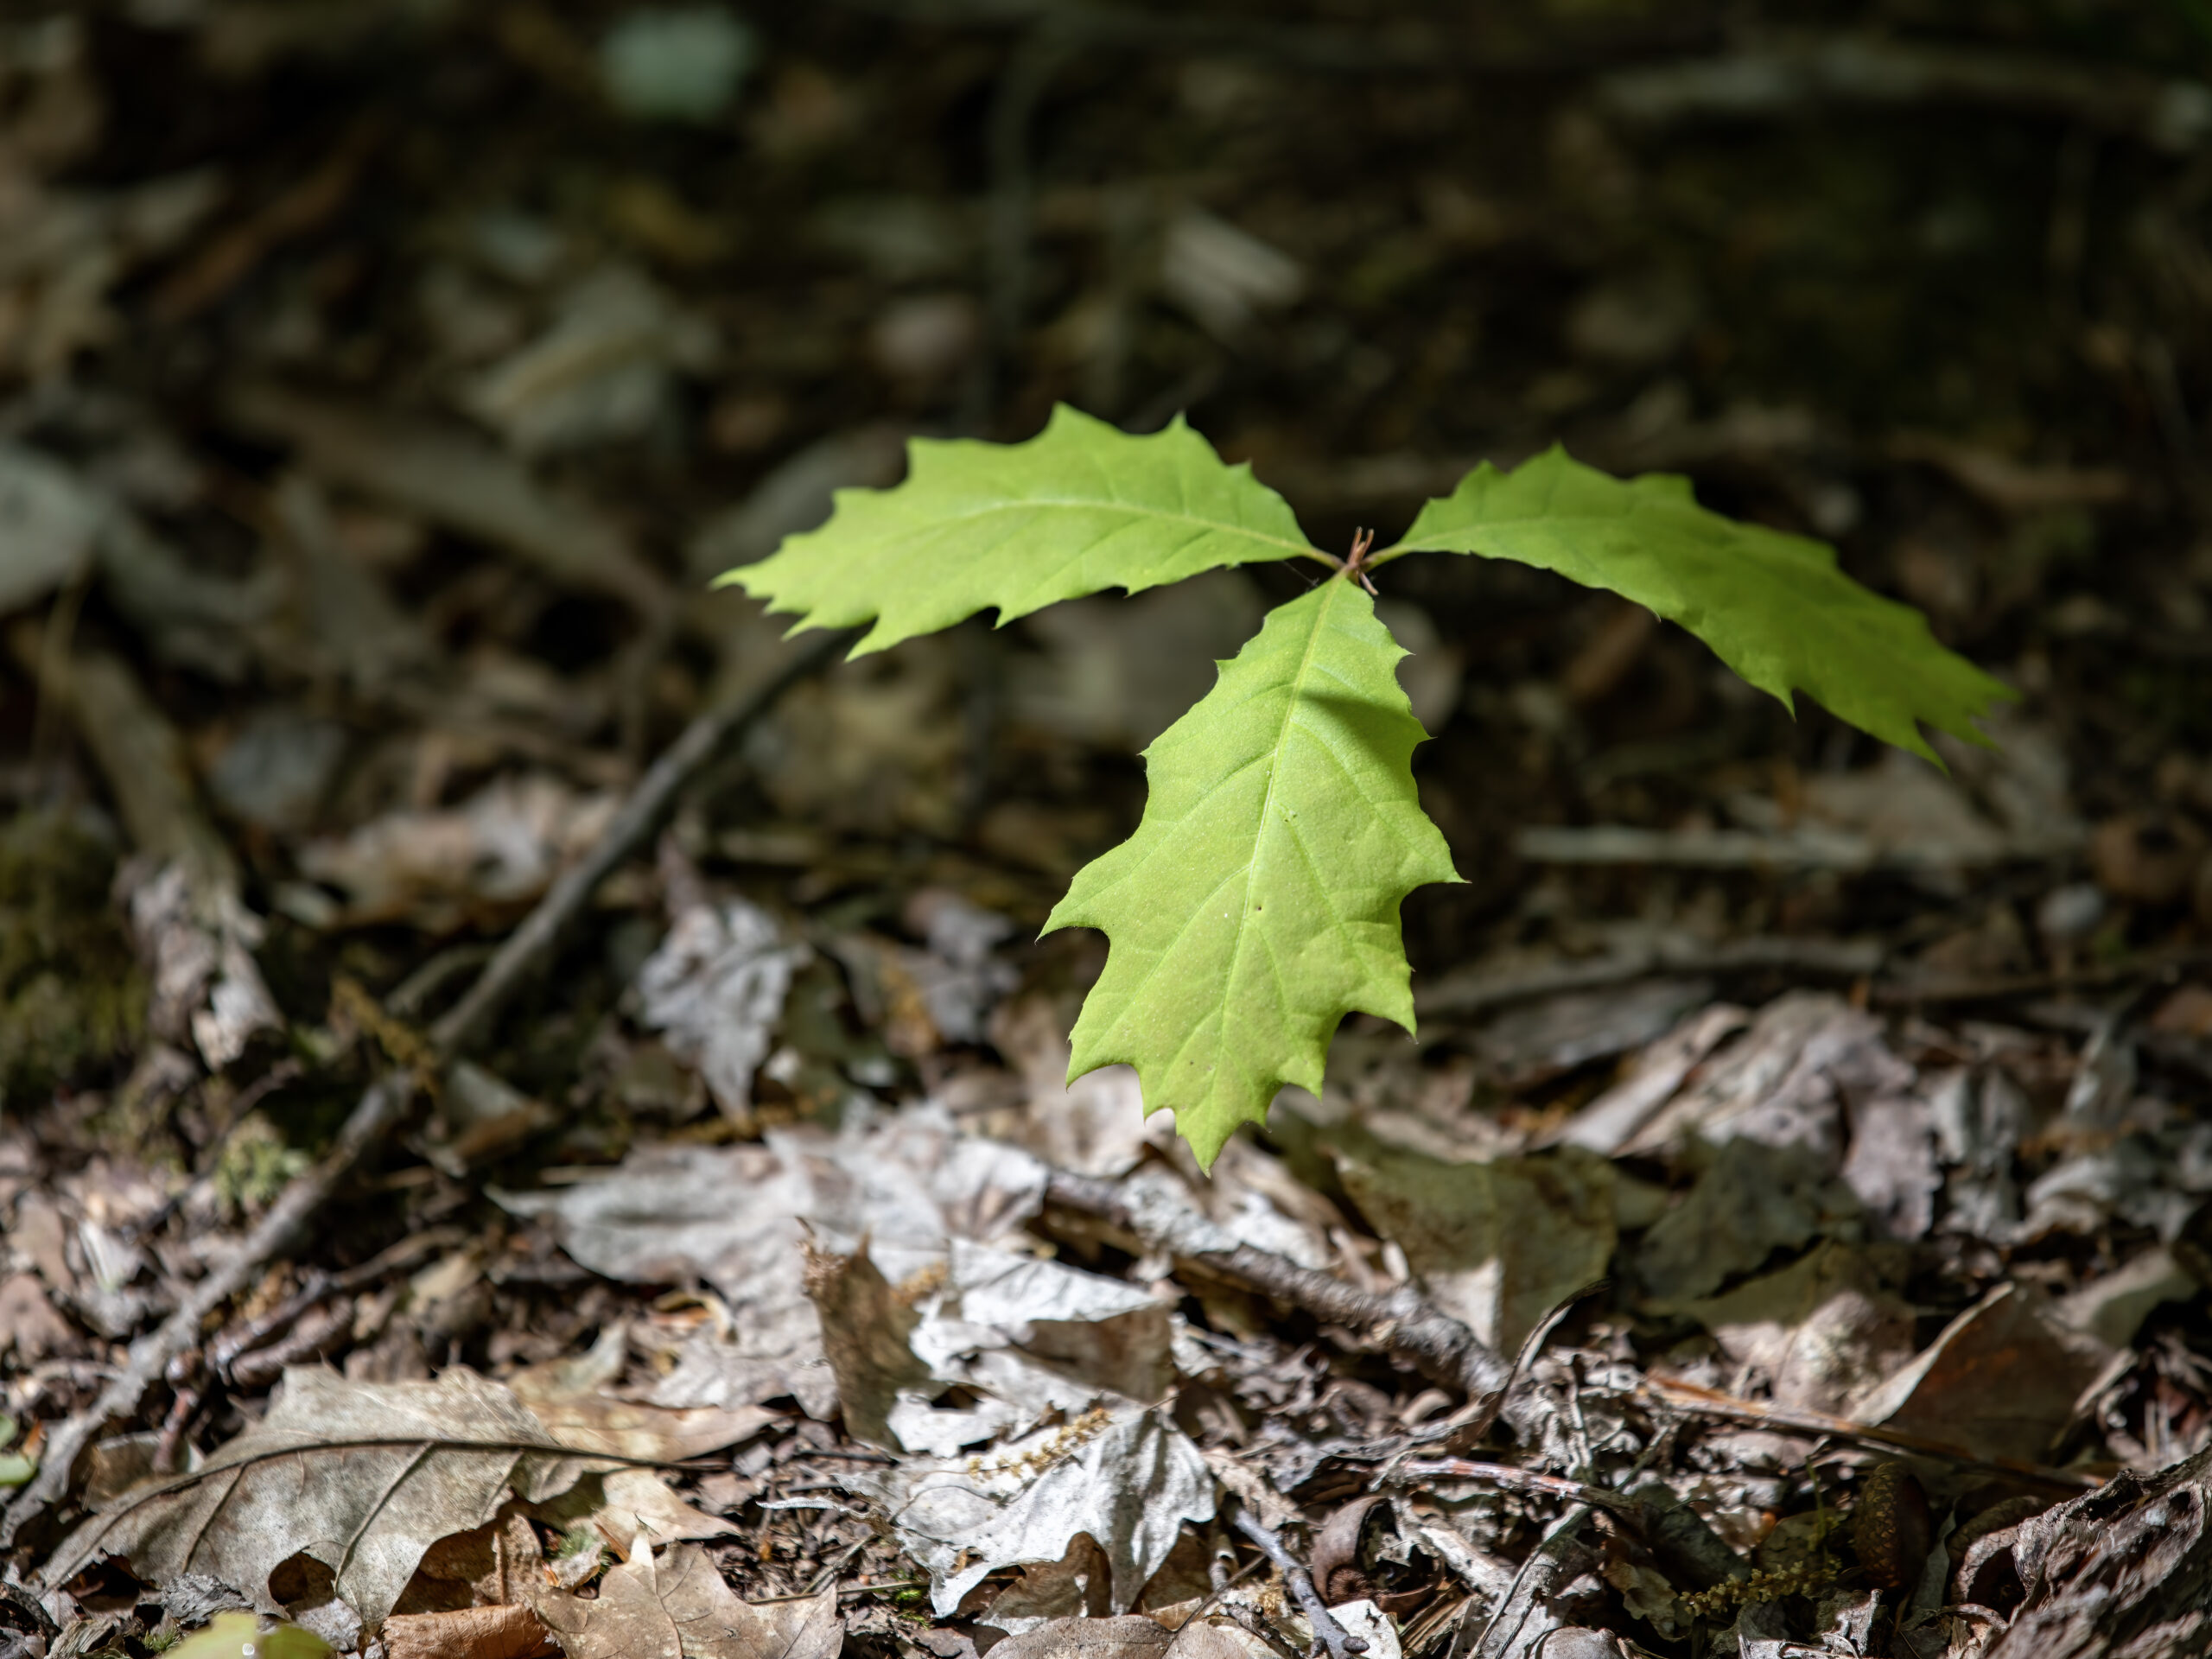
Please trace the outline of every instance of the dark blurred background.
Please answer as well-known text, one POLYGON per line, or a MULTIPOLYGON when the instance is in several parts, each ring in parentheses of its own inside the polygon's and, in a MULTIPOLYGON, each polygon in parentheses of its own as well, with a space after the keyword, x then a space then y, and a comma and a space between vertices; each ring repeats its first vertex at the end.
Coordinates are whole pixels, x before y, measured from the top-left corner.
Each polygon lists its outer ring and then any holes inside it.
MULTIPOLYGON (((320 1021, 339 975, 432 1007, 463 953, 510 924, 690 715, 772 658, 777 629, 705 581, 823 517, 832 488, 893 481, 907 434, 1021 438, 1061 399, 1143 431, 1179 413, 1287 496, 1320 545, 1396 529, 1481 458, 1510 464, 1554 442, 1607 468, 1688 472, 1709 505, 1834 541, 1854 575, 1926 609, 1941 636, 2018 687, 2000 762, 1901 767, 1808 705, 1794 721, 1642 613, 1523 570, 1440 557, 1393 567, 1384 596, 1423 721, 1422 789, 1469 881, 1408 906, 1409 947, 1427 973, 1538 946, 1574 951, 1628 924, 1709 938, 1869 933, 1931 976, 2014 976, 2192 939, 2212 929, 2212 545, 2205 542, 2212 392, 2212 9, 2202 3, 1877 3, 1085 4, 980 0, 661 6, 417 0, 169 0, 42 7, 13 0, 0 16, 0 803, 8 1104, 144 1064, 130 951, 106 899, 118 858, 192 850, 244 912, 277 1013, 320 1021), (1662 831, 1682 857, 1619 864, 1529 827, 1662 831), (1856 841, 1748 855, 1723 833, 1785 837, 1807 823, 1856 841)), ((707 868, 822 925, 914 931, 906 898, 934 887, 1033 925, 1072 869, 1135 823, 1147 741, 1300 579, 1268 569, 922 640, 804 687, 678 825, 707 868)), ((503 1068, 526 1088, 563 1089, 658 925, 645 869, 616 887, 503 1068)), ((155 996, 155 1035, 199 1042, 155 996)))

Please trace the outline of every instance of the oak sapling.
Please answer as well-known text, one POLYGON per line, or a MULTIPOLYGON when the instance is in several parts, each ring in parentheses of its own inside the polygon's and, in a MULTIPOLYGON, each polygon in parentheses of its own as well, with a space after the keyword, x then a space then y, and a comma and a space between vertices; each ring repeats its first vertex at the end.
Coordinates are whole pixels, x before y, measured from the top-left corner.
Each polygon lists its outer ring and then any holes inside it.
POLYGON ((1849 580, 1825 544, 1707 512, 1679 476, 1616 480, 1553 449, 1507 473, 1484 464, 1422 510, 1401 541, 1378 550, 1363 539, 1344 558, 1311 546, 1287 504, 1242 465, 1229 467, 1180 417, 1158 434, 1135 437, 1065 405, 1027 442, 913 440, 907 479, 893 489, 840 491, 829 522, 723 577, 810 628, 868 626, 855 657, 995 609, 1000 626, 1058 601, 1116 588, 1133 593, 1219 567, 1298 557, 1326 570, 1311 591, 1272 610, 1207 694, 1146 750, 1148 803, 1135 835, 1078 872, 1046 927, 1096 926, 1109 938, 1109 960, 1074 1027, 1070 1078, 1116 1062, 1136 1068, 1147 1108, 1167 1106, 1203 1165, 1287 1083, 1317 1090, 1336 1026, 1354 1010, 1414 1027, 1399 906, 1414 887, 1459 880, 1441 834, 1419 807, 1409 760, 1424 737, 1394 672, 1405 653, 1376 615, 1374 575, 1399 557, 1426 551, 1514 559, 1624 596, 1697 635, 1740 676, 1789 706, 1802 690, 1862 730, 1934 760, 1923 727, 1984 742, 1972 723, 2008 690, 1936 641, 1920 613, 1849 580))

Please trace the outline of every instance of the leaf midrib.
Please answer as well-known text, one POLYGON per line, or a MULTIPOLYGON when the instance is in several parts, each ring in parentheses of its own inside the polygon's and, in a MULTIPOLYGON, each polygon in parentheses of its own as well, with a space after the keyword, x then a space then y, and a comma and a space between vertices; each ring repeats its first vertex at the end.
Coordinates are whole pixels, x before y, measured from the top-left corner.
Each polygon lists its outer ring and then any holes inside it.
MULTIPOLYGON (((1224 985, 1233 995, 1255 929, 1251 920, 1250 899, 1273 804, 1281 782, 1283 753, 1298 713, 1306 681, 1313 671, 1327 618, 1343 582, 1341 577, 1332 582, 1316 609, 1295 674, 1290 679, 1276 735, 1266 754, 1269 779, 1256 816, 1252 840, 1253 854, 1245 862, 1230 960, 1224 985)), ((1227 1046, 1227 1008, 1225 1005, 1222 1033, 1223 1046, 1227 1046)), ((1171 1065, 1180 1061, 1189 1039, 1179 1047, 1171 1065)), ((1194 1039, 1202 1025, 1191 1033, 1194 1039)))
POLYGON ((1033 497, 993 505, 967 512, 929 513, 925 527, 899 532, 886 540, 900 543, 946 524, 969 523, 993 516, 1039 508, 1079 508, 1113 512, 1134 518, 1152 518, 1201 527, 1210 531, 1242 537, 1327 563, 1328 557, 1309 543, 1294 541, 1249 527, 1187 513, 1173 512, 1109 499, 1064 497, 1033 497))

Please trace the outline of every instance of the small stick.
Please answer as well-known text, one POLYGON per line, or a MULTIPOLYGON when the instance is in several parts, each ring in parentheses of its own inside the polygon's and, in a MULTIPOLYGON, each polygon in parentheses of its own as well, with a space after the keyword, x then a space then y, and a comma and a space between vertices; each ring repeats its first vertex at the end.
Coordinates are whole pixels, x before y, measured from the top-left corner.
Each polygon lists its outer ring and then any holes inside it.
POLYGON ((1223 1609, 1224 1616, 1263 1643, 1280 1659, 1300 1659, 1295 1652, 1267 1619, 1254 1610, 1233 1602, 1223 1609))
POLYGON ((1306 1569, 1294 1558, 1277 1534, 1265 1526, 1248 1508, 1239 1505, 1233 1521, 1236 1529, 1258 1546, 1281 1573, 1291 1593, 1306 1616, 1313 1633, 1316 1653, 1325 1648, 1332 1659, 1346 1659, 1346 1656, 1365 1654, 1369 1645, 1364 1638, 1347 1633, 1325 1605, 1306 1569))
POLYGON ((1530 1331, 1517 1352, 1504 1385, 1475 1414, 1467 1430, 1468 1441, 1478 1440, 1489 1433, 1507 1401, 1512 1397, 1521 1380, 1526 1376, 1544 1344, 1578 1302, 1610 1286, 1610 1280, 1599 1279, 1581 1287, 1557 1302, 1530 1331))
POLYGON ((1321 1321, 1372 1331, 1377 1344, 1414 1362, 1429 1376, 1486 1403, 1501 1396, 1504 1415, 1518 1427, 1533 1422, 1524 1404, 1507 1395, 1511 1370, 1501 1357, 1460 1323, 1403 1286, 1383 1294, 1363 1291, 1327 1273, 1305 1268, 1281 1255, 1243 1244, 1227 1250, 1167 1237, 1159 1226, 1145 1226, 1111 1183, 1055 1169, 1048 1178, 1047 1203, 1100 1219, 1132 1236, 1149 1248, 1166 1251, 1313 1315, 1321 1321))
POLYGON ((591 851, 560 875, 537 906, 502 945, 467 994, 431 1027, 430 1038, 442 1057, 451 1058, 471 1047, 525 982, 543 967, 554 948, 607 875, 649 840, 683 791, 715 755, 758 721, 792 685, 824 666, 851 636, 840 631, 814 641, 753 691, 698 715, 640 779, 591 851))

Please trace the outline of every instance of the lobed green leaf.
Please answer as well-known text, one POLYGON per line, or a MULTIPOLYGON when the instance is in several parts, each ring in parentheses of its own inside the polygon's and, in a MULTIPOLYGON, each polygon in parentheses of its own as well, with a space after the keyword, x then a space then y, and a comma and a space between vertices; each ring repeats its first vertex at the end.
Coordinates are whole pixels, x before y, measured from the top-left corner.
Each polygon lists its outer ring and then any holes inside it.
POLYGON ((1136 834, 1080 871, 1046 926, 1094 925, 1109 935, 1109 962, 1077 1019, 1070 1079, 1110 1063, 1135 1066, 1147 1108, 1172 1107, 1179 1129, 1205 1166, 1242 1121, 1260 1121, 1282 1084, 1319 1090, 1327 1046, 1342 1016, 1357 1009, 1413 1027, 1414 1014, 1398 911, 1406 893, 1421 884, 1458 880, 1442 836, 1419 807, 1409 759, 1425 735, 1394 675, 1403 652, 1376 616, 1372 601, 1355 582, 1337 578, 1272 612, 1206 696, 1147 750, 1148 803, 1136 834))
POLYGON ((1135 437, 1063 404, 1036 438, 1007 446, 972 440, 912 440, 907 480, 889 491, 839 490, 832 518, 818 530, 790 537, 773 556, 719 578, 801 618, 797 629, 873 625, 851 653, 862 656, 995 607, 1001 625, 1055 602, 1118 587, 1132 593, 1222 566, 1318 555, 1305 538, 1287 502, 1253 477, 1248 465, 1229 466, 1179 416, 1160 433, 1135 437))
POLYGON ((1794 708, 1792 691, 1802 689, 1836 715, 1880 739, 1936 761, 1920 728, 1924 724, 1974 742, 1986 742, 1972 721, 2012 690, 1936 642, 1919 611, 1873 594, 1843 574, 1825 544, 1722 517, 1697 505, 1687 479, 1655 474, 1624 482, 1573 461, 1557 447, 1508 474, 1484 463, 1448 497, 1428 501, 1402 542, 1371 563, 1429 550, 1514 559, 1626 597, 1696 634, 1743 678, 1794 708))

